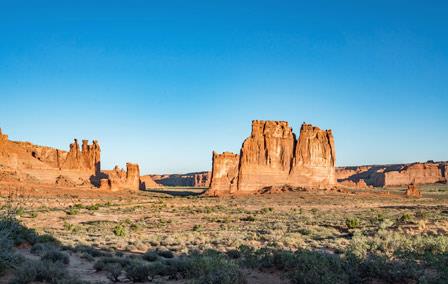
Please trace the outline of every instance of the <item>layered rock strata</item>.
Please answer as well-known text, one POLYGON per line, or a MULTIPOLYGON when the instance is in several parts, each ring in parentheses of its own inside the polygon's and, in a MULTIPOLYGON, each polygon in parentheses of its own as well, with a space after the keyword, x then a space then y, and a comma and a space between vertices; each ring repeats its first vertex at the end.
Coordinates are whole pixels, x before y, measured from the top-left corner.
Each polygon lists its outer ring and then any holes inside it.
POLYGON ((101 151, 98 143, 95 139, 92 144, 88 144, 88 140, 83 140, 81 150, 76 139, 70 146, 70 150, 66 151, 49 147, 35 145, 29 142, 10 141, 7 135, 2 134, 0 129, 0 164, 5 171, 9 171, 14 173, 21 178, 26 177, 25 181, 50 184, 61 184, 60 178, 62 175, 67 182, 64 184, 72 184, 79 185, 88 183, 91 176, 97 175, 100 171, 100 155, 101 151))
POLYGON ((183 174, 174 174, 152 175, 147 175, 159 186, 176 186, 180 187, 184 186, 189 187, 210 187, 210 182, 211 172, 206 171, 202 172, 195 172, 183 174))
POLYGON ((109 170, 103 171, 103 176, 100 180, 100 189, 115 191, 120 190, 136 190, 145 189, 145 185, 140 179, 140 175, 139 164, 127 163, 126 166, 126 171, 116 166, 113 170, 109 170))
POLYGON ((385 165, 364 166, 356 167, 342 167, 336 169, 336 173, 337 179, 340 184, 346 185, 351 182, 358 183, 362 181, 366 183, 368 186, 383 187, 405 186, 412 183, 417 184, 447 183, 447 162, 437 162, 429 161, 424 163, 401 164, 385 165))
POLYGON ((286 121, 264 121, 254 120, 252 124, 251 136, 244 141, 239 155, 227 152, 221 154, 213 153, 213 164, 211 184, 208 194, 213 195, 254 193, 266 187, 287 185, 296 187, 319 188, 328 188, 335 185, 335 150, 333 136, 331 130, 322 130, 309 124, 302 124, 298 141, 286 121))

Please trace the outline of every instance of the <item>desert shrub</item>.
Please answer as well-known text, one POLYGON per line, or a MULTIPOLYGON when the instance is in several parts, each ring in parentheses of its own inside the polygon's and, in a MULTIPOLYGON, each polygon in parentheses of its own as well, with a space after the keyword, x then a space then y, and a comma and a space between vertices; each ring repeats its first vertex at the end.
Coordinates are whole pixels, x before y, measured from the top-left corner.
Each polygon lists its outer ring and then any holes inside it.
POLYGON ((14 218, 0 218, 0 231, 8 234, 10 239, 14 242, 14 245, 18 245, 24 243, 28 243, 33 244, 38 241, 38 235, 33 229, 29 229, 23 226, 19 221, 14 218))
POLYGON ((121 264, 117 263, 108 263, 103 267, 103 271, 105 271, 108 279, 112 281, 113 282, 119 282, 119 277, 121 276, 123 268, 121 264))
POLYGON ((192 228, 193 231, 199 231, 203 229, 203 226, 199 224, 195 224, 192 228))
POLYGON ((295 265, 288 274, 288 277, 292 283, 345 283, 349 282, 349 276, 345 271, 341 260, 339 256, 330 254, 310 251, 300 251, 295 253, 295 265))
POLYGON ((53 284, 79 284, 83 283, 83 282, 72 277, 67 271, 63 265, 59 262, 35 261, 28 260, 21 265, 16 271, 14 279, 10 282, 13 284, 25 284, 35 282, 41 282, 53 284))
POLYGON ((254 217, 249 215, 250 216, 247 216, 239 219, 242 221, 253 222, 255 221, 255 218, 254 217))
POLYGON ((102 271, 108 264, 113 264, 117 263, 124 267, 131 264, 131 260, 127 258, 119 257, 101 257, 94 265, 94 269, 98 271, 102 271))
POLYGON ((237 259, 241 257, 241 255, 240 251, 236 250, 237 249, 233 249, 226 252, 226 253, 229 258, 233 259, 237 259))
POLYGON ((399 218, 399 222, 400 221, 403 223, 407 223, 413 220, 413 215, 410 213, 405 213, 399 218))
POLYGON ((75 215, 79 214, 80 211, 79 208, 75 207, 70 207, 64 212, 68 215, 75 215))
POLYGON ((158 260, 158 254, 154 251, 150 251, 146 252, 146 253, 142 255, 142 257, 144 260, 152 262, 158 260))
POLYGON ((31 248, 30 252, 35 255, 42 256, 48 251, 51 250, 55 250, 55 246, 51 243, 35 243, 31 248))
POLYGON ((86 209, 90 211, 95 211, 99 209, 100 207, 100 205, 98 204, 95 204, 91 205, 85 206, 85 210, 86 209))
POLYGON ((16 207, 15 214, 18 216, 23 216, 25 214, 25 210, 23 208, 19 207, 17 209, 16 207))
POLYGON ((36 241, 40 243, 51 243, 60 245, 60 243, 56 238, 51 235, 47 234, 42 234, 44 235, 38 235, 36 241))
POLYGON ((69 264, 69 262, 70 260, 68 255, 62 252, 55 250, 48 250, 50 251, 45 252, 41 258, 44 261, 55 262, 59 262, 65 264, 69 264))
POLYGON ((113 229, 114 236, 115 235, 121 237, 127 236, 126 235, 126 230, 124 226, 120 224, 116 226, 113 229))
POLYGON ((185 274, 186 278, 193 278, 193 283, 211 283, 234 284, 239 284, 246 283, 244 276, 236 263, 221 255, 193 255, 188 259, 186 264, 184 264, 185 274))
POLYGON ((357 270, 361 279, 374 279, 381 280, 387 283, 405 283, 414 282, 418 280, 423 274, 423 270, 417 266, 415 262, 407 260, 408 261, 400 261, 388 260, 386 257, 377 255, 369 255, 365 260, 361 262, 357 270))
POLYGON ((105 251, 100 250, 90 246, 82 245, 77 245, 73 250, 76 252, 80 253, 94 257, 112 257, 112 253, 105 251))
POLYGON ((6 270, 11 268, 13 267, 21 261, 21 258, 13 252, 13 243, 8 237, 8 236, 7 232, 1 231, 0 232, 0 275, 2 275, 6 270))
POLYGON ((169 250, 160 250, 156 252, 158 253, 157 254, 162 257, 167 258, 173 258, 174 256, 173 252, 169 250))
POLYGON ((152 272, 151 267, 149 264, 137 261, 134 261, 128 265, 124 268, 126 275, 127 278, 133 282, 144 282, 149 280, 149 277, 153 275, 152 272))
POLYGON ((354 217, 350 218, 347 218, 345 221, 345 225, 346 223, 347 228, 352 229, 359 228, 361 224, 361 222, 358 218, 354 217))

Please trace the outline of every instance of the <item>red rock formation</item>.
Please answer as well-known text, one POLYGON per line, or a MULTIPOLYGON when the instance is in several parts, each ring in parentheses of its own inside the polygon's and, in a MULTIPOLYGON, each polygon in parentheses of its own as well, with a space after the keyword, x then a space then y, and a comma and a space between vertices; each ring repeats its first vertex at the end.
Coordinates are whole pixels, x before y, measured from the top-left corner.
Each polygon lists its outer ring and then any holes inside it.
POLYGON ((207 171, 208 172, 204 172, 192 173, 194 182, 193 183, 193 187, 209 187, 210 185, 211 176, 211 172, 207 171))
POLYGON ((405 185, 410 183, 421 184, 428 184, 440 182, 444 182, 445 180, 442 174, 442 169, 439 164, 433 163, 414 163, 416 164, 407 165, 398 171, 391 171, 385 173, 385 186, 396 186, 405 185))
POLYGON ((107 179, 105 178, 100 179, 100 188, 105 189, 109 189, 113 191, 122 190, 135 190, 144 189, 143 184, 140 180, 140 173, 138 164, 127 163, 127 167, 126 171, 121 169, 116 165, 113 170, 107 170, 102 172, 107 178, 109 186, 107 186, 105 181, 101 181, 107 179))
POLYGON ((140 174, 139 165, 137 164, 128 163, 126 164, 127 168, 126 175, 126 179, 127 183, 131 189, 139 190, 140 188, 140 174))
POLYGON ((240 157, 239 155, 229 152, 225 152, 221 154, 213 152, 213 164, 211 181, 210 188, 206 193, 208 195, 215 196, 225 194, 230 194, 236 192, 238 184, 238 169, 240 157))
POLYGON ((161 187, 161 185, 155 182, 153 178, 151 176, 147 175, 143 176, 140 176, 140 179, 142 183, 142 187, 147 188, 157 188, 161 187))
POLYGON ((336 156, 333 136, 331 130, 322 130, 309 124, 303 124, 301 128, 299 139, 297 143, 293 164, 290 177, 290 184, 298 186, 322 188, 329 188, 336 184, 335 165, 336 156))
POLYGON ((355 167, 347 167, 337 168, 336 171, 337 179, 339 183, 346 183, 348 180, 356 183, 362 180, 368 185, 378 187, 403 186, 411 183, 420 184, 424 184, 441 183, 446 182, 447 178, 446 162, 435 162, 429 161, 425 163, 402 164, 386 165, 365 166, 355 167))
POLYGON ((254 120, 252 124, 252 134, 243 143, 240 156, 231 153, 213 154, 213 165, 211 186, 208 194, 214 195, 240 193, 254 193, 266 187, 289 185, 297 187, 328 188, 335 185, 335 153, 334 142, 331 130, 325 131, 307 124, 302 125, 298 142, 287 122, 281 121, 262 121, 254 120))
POLYGON ((100 179, 100 184, 99 188, 102 190, 110 190, 111 188, 110 180, 106 178, 102 178, 104 179, 100 179))
POLYGON ((84 185, 88 183, 91 177, 99 172, 100 168, 100 149, 98 144, 95 140, 92 145, 88 145, 87 140, 83 143, 83 151, 79 151, 79 146, 76 140, 70 146, 70 151, 68 152, 50 147, 38 146, 28 142, 18 142, 9 140, 7 135, 0 134, 0 164, 6 168, 17 172, 19 176, 24 176, 36 183, 53 184, 57 183, 64 184, 59 182, 58 177, 63 176, 72 181, 77 185, 84 185))
POLYGON ((241 153, 238 176, 238 191, 251 192, 256 191, 266 186, 271 186, 282 185, 288 183, 288 179, 291 168, 291 162, 293 161, 295 138, 287 122, 281 121, 256 121, 252 121, 252 132, 250 137, 245 140, 242 146, 241 153))
POLYGON ((371 186, 368 186, 365 181, 361 179, 362 180, 357 181, 347 180, 345 180, 341 182, 339 182, 340 185, 346 187, 350 188, 363 189, 371 188, 371 186))
POLYGON ((154 182, 160 186, 165 186, 169 187, 173 186, 180 187, 209 187, 210 185, 211 172, 205 171, 203 172, 195 172, 183 174, 174 174, 152 175, 148 175, 154 182))
POLYGON ((421 196, 421 191, 417 189, 417 188, 414 183, 412 183, 408 185, 407 188, 405 192, 405 196, 410 197, 420 198, 421 196))

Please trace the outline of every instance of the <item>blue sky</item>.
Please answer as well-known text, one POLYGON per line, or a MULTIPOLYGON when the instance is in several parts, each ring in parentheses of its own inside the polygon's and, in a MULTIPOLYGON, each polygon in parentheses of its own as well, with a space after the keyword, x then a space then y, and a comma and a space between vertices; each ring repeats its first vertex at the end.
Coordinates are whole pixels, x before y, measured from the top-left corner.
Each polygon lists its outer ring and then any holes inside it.
POLYGON ((303 121, 334 130, 338 165, 350 165, 405 162, 448 159, 448 5, 445 1, 154 1, 0 1, 0 127, 14 139, 67 149, 72 138, 98 139, 102 147, 103 166, 109 168, 116 164, 123 166, 126 161, 139 162, 143 173, 185 172, 211 169, 211 150, 238 152, 244 138, 249 135, 251 119, 288 120, 297 134, 303 121))

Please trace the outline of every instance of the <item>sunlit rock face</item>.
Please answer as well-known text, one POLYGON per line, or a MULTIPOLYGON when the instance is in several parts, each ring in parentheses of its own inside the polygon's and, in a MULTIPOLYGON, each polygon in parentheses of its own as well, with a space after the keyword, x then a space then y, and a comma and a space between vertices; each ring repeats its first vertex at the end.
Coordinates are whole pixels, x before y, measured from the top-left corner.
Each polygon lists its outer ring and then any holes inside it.
POLYGON ((0 129, 0 163, 2 172, 7 172, 14 173, 14 176, 17 180, 29 183, 50 184, 56 184, 60 185, 61 178, 69 182, 66 184, 80 185, 84 186, 90 184, 91 177, 97 175, 100 171, 100 147, 96 139, 90 145, 87 140, 83 140, 82 144, 82 148, 80 148, 77 140, 70 144, 69 151, 62 150, 50 147, 36 145, 29 142, 15 141, 8 140, 8 135, 2 134, 0 129))
POLYGON ((308 124, 302 124, 298 142, 291 128, 286 121, 266 121, 254 120, 252 124, 251 136, 244 141, 239 156, 231 153, 213 154, 213 164, 210 194, 216 195, 225 194, 235 194, 254 193, 266 187, 289 185, 299 187, 310 187, 327 188, 335 185, 335 154, 334 141, 331 130, 325 131, 308 124))
POLYGON ((217 196, 215 195, 231 194, 237 191, 238 174, 239 160, 239 155, 229 152, 225 152, 221 154, 213 152, 213 162, 211 182, 209 190, 205 194, 217 196))

